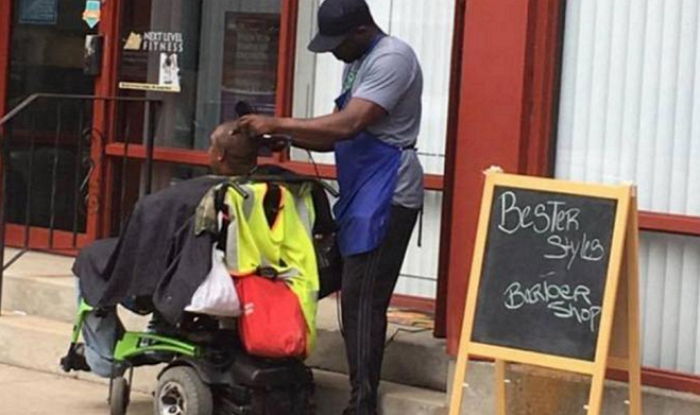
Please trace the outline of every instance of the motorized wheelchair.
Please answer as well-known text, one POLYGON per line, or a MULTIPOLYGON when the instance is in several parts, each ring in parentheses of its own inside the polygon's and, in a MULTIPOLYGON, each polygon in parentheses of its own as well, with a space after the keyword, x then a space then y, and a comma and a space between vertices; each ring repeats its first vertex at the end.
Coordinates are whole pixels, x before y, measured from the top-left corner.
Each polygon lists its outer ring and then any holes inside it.
MULTIPOLYGON (((187 315, 178 328, 160 326, 160 330, 137 332, 127 331, 117 343, 113 354, 113 367, 123 366, 127 368, 125 375, 117 374, 118 370, 113 370, 114 375, 110 378, 108 403, 112 415, 125 415, 129 404, 134 368, 146 365, 165 364, 159 374, 154 392, 154 415, 276 415, 280 414, 305 415, 314 414, 312 372, 298 359, 269 359, 250 356, 243 349, 234 328, 222 329, 214 318, 202 315, 187 315)), ((79 339, 87 314, 93 311, 92 307, 81 300, 77 313, 70 346, 67 355, 61 359, 61 366, 66 372, 86 366, 78 350, 81 346, 79 339)))
MULTIPOLYGON (((153 313, 149 330, 124 333, 115 345, 111 363, 113 367, 109 390, 109 401, 112 415, 124 415, 128 406, 134 368, 146 365, 165 364, 160 372, 154 394, 154 414, 165 415, 305 415, 314 413, 313 397, 314 385, 312 372, 299 358, 260 358, 247 353, 242 344, 236 320, 227 320, 228 326, 222 327, 222 320, 202 314, 185 313, 176 326, 166 323, 154 305, 151 297, 119 300, 127 309, 142 315, 153 313)), ((341 260, 333 234, 335 227, 325 192, 334 193, 317 181, 318 186, 312 194, 316 219, 313 231, 313 242, 320 283, 319 299, 339 289, 341 260)), ((82 300, 78 308, 68 353, 60 362, 64 370, 90 370, 80 350, 83 346, 79 341, 88 314, 108 311, 93 308, 82 300)), ((255 181, 274 183, 278 182, 301 183, 311 180, 288 172, 267 175, 255 175, 255 181)), ((238 192, 241 184, 237 181, 230 181, 230 186, 238 192)), ((224 240, 223 233, 214 238, 224 240)))

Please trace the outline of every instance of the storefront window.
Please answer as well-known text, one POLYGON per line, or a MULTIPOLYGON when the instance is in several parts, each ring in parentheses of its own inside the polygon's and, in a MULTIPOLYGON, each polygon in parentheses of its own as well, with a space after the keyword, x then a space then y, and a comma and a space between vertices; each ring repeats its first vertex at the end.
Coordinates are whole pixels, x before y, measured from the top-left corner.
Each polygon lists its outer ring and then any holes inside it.
POLYGON ((83 73, 83 57, 85 37, 88 33, 92 32, 80 18, 85 7, 85 0, 56 0, 39 1, 21 0, 14 9, 11 35, 12 39, 11 50, 10 80, 7 100, 8 108, 13 108, 28 96, 34 93, 55 93, 92 94, 94 86, 93 79, 83 73))
POLYGON ((700 375, 700 295, 700 238, 696 237, 655 232, 641 232, 640 251, 640 286, 642 321, 643 364, 647 366, 700 375))
POLYGON ((249 101, 259 112, 274 114, 275 106, 275 90, 277 79, 277 53, 279 41, 279 16, 274 14, 258 13, 248 13, 226 12, 226 17, 224 41, 224 52, 222 74, 222 103, 221 118, 226 119, 236 118, 235 105, 239 100, 249 101))
POLYGON ((693 29, 700 21, 696 12, 644 0, 645 7, 621 8, 612 0, 604 1, 605 6, 597 6, 588 1, 578 0, 567 3, 567 8, 556 160, 556 176, 565 179, 610 183, 631 182, 637 184, 640 209, 663 213, 700 216, 700 194, 697 190, 700 179, 700 164, 693 162, 700 157, 700 143, 697 133, 700 122, 698 86, 699 75, 695 57, 700 44, 693 29), (686 25, 677 24, 676 20, 659 18, 666 13, 673 13, 679 20, 681 15, 688 20, 686 25))
MULTIPOLYGON (((85 228, 85 181, 89 171, 90 144, 83 133, 89 129, 93 103, 52 99, 42 99, 34 102, 6 125, 5 139, 10 149, 7 169, 8 219, 12 223, 81 231, 85 228)), ((20 0, 15 2, 11 31, 11 48, 7 97, 7 109, 14 108, 31 95, 38 93, 73 94, 93 95, 95 79, 83 72, 83 55, 86 35, 97 32, 80 19, 86 4, 83 0, 20 0)))
MULTIPOLYGON (((193 149, 207 149, 211 130, 222 121, 236 118, 235 105, 240 100, 247 100, 261 113, 274 113, 275 105, 280 18, 280 1, 273 0, 128 0, 125 5, 122 33, 121 59, 118 73, 120 93, 124 95, 146 96, 161 100, 160 119, 156 131, 156 145, 193 149)), ((122 138, 135 143, 141 140, 141 132, 121 131, 122 138)), ((124 113, 122 119, 142 116, 124 113)))
MULTIPOLYGON (((613 0, 593 2, 574 0, 567 2, 566 11, 555 176, 561 179, 613 184, 632 183, 637 186, 637 196, 640 210, 700 217, 700 194, 697 190, 700 179, 700 147, 697 133, 700 121, 696 56, 699 44, 695 29, 699 21, 697 4, 691 2, 683 5, 643 0, 631 8, 613 0)), ((655 232, 643 232, 641 239, 640 253, 644 365, 662 369, 700 374, 700 339, 697 321, 700 310, 698 295, 700 268, 700 241, 698 237, 655 232)))

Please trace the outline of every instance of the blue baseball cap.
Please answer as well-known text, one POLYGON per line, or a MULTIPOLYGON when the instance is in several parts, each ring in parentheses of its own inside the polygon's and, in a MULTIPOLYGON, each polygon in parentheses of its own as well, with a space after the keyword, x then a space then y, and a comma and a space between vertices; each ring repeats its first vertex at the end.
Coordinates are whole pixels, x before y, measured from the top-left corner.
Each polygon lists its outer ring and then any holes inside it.
POLYGON ((339 46, 347 37, 351 31, 359 26, 373 23, 373 19, 367 3, 363 0, 325 0, 321 5, 318 11, 318 23, 319 31, 309 44, 308 49, 313 52, 318 53, 328 52, 333 50, 339 46))

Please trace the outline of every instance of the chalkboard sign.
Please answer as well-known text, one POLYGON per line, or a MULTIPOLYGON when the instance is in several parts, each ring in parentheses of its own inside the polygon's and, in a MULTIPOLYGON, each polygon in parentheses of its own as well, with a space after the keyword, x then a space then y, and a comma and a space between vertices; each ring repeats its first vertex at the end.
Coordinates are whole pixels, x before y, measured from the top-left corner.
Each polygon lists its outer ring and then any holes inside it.
POLYGON ((628 372, 630 387, 630 415, 641 415, 641 375, 639 342, 638 229, 635 188, 630 185, 610 186, 506 174, 496 168, 487 170, 479 219, 450 403, 450 415, 460 415, 466 382, 469 355, 494 358, 494 393, 497 415, 505 415, 507 406, 506 389, 506 363, 514 362, 591 375, 591 387, 586 411, 588 415, 600 415, 606 371, 609 367, 628 372))
POLYGON ((585 360, 594 361, 617 204, 617 200, 544 191, 497 186, 494 189, 473 331, 472 341, 585 360))

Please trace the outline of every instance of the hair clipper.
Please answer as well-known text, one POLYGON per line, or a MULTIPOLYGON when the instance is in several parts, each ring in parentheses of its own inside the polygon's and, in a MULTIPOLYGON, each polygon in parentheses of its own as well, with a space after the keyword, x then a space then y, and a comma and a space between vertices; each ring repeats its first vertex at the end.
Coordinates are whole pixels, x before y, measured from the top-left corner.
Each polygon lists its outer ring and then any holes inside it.
MULTIPOLYGON (((259 143, 258 152, 258 156, 268 157, 272 156, 272 153, 284 151, 291 146, 291 137, 284 135, 277 135, 264 134, 254 138, 259 143)), ((246 101, 238 101, 235 107, 236 112, 239 117, 250 114, 255 114, 257 113, 251 105, 246 101)))

